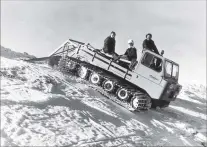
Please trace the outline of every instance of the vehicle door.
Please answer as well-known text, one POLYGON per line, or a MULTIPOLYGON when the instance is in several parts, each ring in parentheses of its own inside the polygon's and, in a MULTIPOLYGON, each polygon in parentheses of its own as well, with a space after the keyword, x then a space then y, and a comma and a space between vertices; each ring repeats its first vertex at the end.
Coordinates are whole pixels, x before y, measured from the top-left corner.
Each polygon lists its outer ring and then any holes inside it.
POLYGON ((148 52, 147 51, 141 60, 141 62, 136 70, 138 75, 139 76, 140 76, 154 83, 159 85, 162 79, 163 74, 162 70, 163 72, 163 63, 162 58, 159 58, 161 57, 154 55, 156 54, 152 54, 148 52))

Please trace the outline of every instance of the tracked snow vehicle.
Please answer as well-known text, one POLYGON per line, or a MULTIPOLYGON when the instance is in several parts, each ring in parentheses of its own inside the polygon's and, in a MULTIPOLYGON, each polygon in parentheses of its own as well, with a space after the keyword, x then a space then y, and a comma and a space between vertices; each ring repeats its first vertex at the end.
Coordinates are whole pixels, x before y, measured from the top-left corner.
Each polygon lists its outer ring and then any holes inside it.
POLYGON ((127 108, 131 110, 146 110, 152 107, 164 107, 168 106, 170 102, 175 100, 181 89, 181 85, 178 84, 179 68, 178 64, 162 56, 158 55, 153 52, 147 50, 143 51, 142 56, 138 59, 136 64, 133 69, 129 69, 130 61, 125 60, 121 59, 115 62, 112 57, 101 52, 96 49, 89 44, 84 43, 70 39, 69 39, 53 52, 50 56, 50 59, 60 57, 58 67, 62 72, 67 73, 73 73, 81 78, 86 80, 113 96, 112 100, 127 108))

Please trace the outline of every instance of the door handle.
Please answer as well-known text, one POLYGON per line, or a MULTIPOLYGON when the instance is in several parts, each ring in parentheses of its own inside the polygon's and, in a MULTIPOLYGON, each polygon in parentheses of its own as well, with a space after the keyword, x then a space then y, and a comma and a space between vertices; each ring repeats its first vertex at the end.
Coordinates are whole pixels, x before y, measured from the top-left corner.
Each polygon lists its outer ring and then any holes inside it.
POLYGON ((155 80, 159 80, 157 78, 152 75, 149 76, 155 80))

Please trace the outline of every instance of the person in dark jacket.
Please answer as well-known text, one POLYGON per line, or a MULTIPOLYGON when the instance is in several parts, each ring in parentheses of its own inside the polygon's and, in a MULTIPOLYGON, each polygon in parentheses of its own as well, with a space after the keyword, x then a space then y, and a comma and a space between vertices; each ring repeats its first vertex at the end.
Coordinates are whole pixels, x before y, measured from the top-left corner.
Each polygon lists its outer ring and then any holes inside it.
POLYGON ((131 63, 129 67, 131 69, 133 69, 137 62, 137 51, 135 47, 134 46, 134 41, 131 39, 128 41, 129 47, 126 51, 124 55, 120 55, 119 58, 127 59, 127 60, 131 61, 131 63))
POLYGON ((104 41, 104 46, 102 50, 103 50, 103 52, 113 56, 114 59, 117 59, 118 57, 118 55, 115 51, 116 40, 115 39, 116 33, 112 31, 110 35, 110 36, 107 37, 104 41))
POLYGON ((143 44, 143 49, 146 49, 154 52, 159 55, 158 49, 157 48, 154 42, 151 38, 152 38, 152 34, 148 33, 146 36, 146 39, 144 40, 142 46, 143 44))

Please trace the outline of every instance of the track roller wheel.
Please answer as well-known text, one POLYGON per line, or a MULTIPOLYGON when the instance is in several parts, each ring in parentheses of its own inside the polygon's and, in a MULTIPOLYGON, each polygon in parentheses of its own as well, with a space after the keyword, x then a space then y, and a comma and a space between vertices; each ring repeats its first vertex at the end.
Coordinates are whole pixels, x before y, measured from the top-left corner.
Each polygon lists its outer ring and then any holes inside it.
POLYGON ((77 63, 73 62, 75 61, 69 60, 66 65, 67 69, 67 70, 72 71, 74 71, 76 69, 77 65, 77 63))
POLYGON ((143 99, 140 99, 140 97, 136 95, 135 94, 132 98, 130 103, 132 107, 136 110, 138 110, 143 109, 146 103, 145 101, 147 100, 143 99))
POLYGON ((103 89, 107 91, 108 92, 112 92, 114 90, 115 84, 110 80, 105 80, 103 83, 103 89))
POLYGON ((130 102, 131 106, 136 110, 146 110, 150 108, 151 108, 151 98, 146 94, 139 92, 137 93, 135 93, 130 102))
POLYGON ((85 79, 87 78, 88 73, 88 69, 86 67, 82 66, 80 66, 77 71, 77 74, 80 78, 85 79))
POLYGON ((92 74, 91 72, 90 79, 89 77, 90 82, 97 85, 100 84, 101 78, 102 77, 98 74, 94 72, 92 74))
POLYGON ((127 89, 123 88, 119 88, 116 93, 117 97, 121 100, 122 100, 126 101, 129 97, 129 93, 127 89))
POLYGON ((133 108, 136 110, 140 109, 139 108, 139 98, 134 96, 134 98, 133 96, 130 103, 132 107, 133 108))

